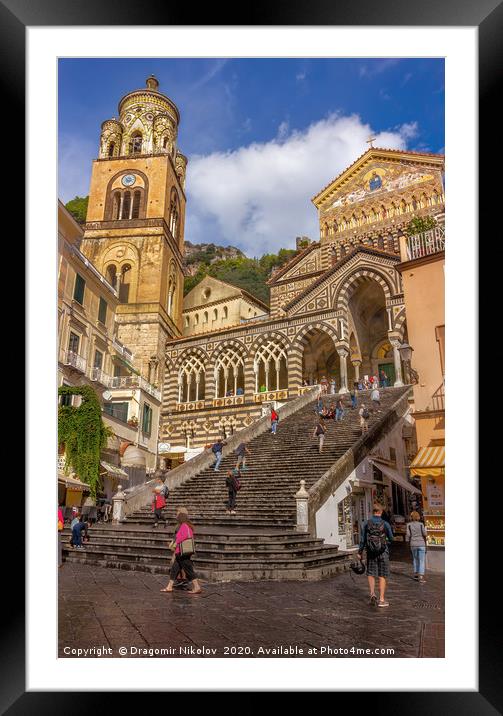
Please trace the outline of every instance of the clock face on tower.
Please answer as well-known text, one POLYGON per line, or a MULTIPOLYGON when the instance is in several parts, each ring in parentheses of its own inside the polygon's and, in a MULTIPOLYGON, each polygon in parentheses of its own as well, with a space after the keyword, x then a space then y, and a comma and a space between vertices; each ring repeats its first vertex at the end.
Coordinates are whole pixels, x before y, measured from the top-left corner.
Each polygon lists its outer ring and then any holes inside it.
POLYGON ((135 176, 131 174, 127 174, 122 177, 122 184, 127 187, 133 186, 136 180, 135 176))

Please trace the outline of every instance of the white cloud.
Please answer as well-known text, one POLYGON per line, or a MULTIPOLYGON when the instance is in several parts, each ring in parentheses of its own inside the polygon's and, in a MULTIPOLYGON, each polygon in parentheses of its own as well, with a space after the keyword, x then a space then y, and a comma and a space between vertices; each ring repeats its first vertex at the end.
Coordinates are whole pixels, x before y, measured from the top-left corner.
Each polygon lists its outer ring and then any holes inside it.
MULTIPOLYGON (((281 124, 276 138, 268 142, 251 144, 230 152, 215 152, 206 156, 192 156, 189 163, 186 187, 188 194, 185 238, 194 243, 205 241, 238 246, 249 256, 256 256, 294 246, 295 236, 306 235, 318 240, 317 212, 309 200, 343 170, 368 149, 366 141, 372 133, 371 128, 356 115, 346 116, 331 114, 326 118, 312 124, 304 131, 290 131, 288 125, 281 124)), ((410 123, 389 131, 376 134, 375 147, 405 149, 407 140, 417 129, 417 123, 410 123)))

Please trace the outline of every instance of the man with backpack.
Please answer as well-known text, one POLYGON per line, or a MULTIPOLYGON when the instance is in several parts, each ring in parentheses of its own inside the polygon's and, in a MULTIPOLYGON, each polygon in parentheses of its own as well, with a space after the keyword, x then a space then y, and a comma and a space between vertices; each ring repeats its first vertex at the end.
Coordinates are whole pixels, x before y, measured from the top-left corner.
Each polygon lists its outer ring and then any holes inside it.
POLYGON ((368 421, 370 414, 368 408, 363 404, 359 411, 360 421, 360 426, 362 431, 362 435, 368 432, 368 421))
POLYGON ((240 474, 238 471, 238 476, 235 476, 232 471, 228 470, 226 478, 226 486, 228 490, 228 505, 227 514, 236 514, 236 500, 237 492, 241 489, 240 474))
POLYGON ((234 451, 237 456, 237 461, 235 466, 234 471, 237 474, 240 468, 240 464, 242 470, 247 470, 246 463, 246 456, 250 454, 249 450, 243 441, 234 451))
POLYGON ((220 463, 222 459, 223 453, 223 448, 227 443, 223 442, 223 441, 220 437, 213 445, 211 449, 215 456, 214 471, 218 471, 220 463))
POLYGON ((322 452, 326 430, 326 428, 323 423, 321 418, 321 416, 317 425, 316 425, 313 433, 313 437, 318 437, 319 441, 319 453, 321 454, 322 452))
POLYGON ((362 524, 358 554, 361 561, 363 553, 366 549, 368 582, 370 593, 370 602, 372 606, 388 607, 390 603, 385 600, 386 580, 389 575, 389 547, 393 540, 393 533, 389 523, 382 519, 383 506, 378 503, 373 503, 373 516, 362 524), (377 576, 379 580, 379 602, 375 593, 375 580, 377 576))

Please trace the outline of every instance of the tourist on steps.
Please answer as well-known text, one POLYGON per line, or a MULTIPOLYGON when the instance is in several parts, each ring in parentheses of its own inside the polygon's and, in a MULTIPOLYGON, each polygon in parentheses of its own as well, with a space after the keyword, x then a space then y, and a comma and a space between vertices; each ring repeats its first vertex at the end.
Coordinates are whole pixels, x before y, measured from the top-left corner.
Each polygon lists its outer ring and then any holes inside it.
POLYGON ((351 408, 354 409, 357 407, 357 392, 358 388, 356 382, 355 385, 353 389, 350 394, 351 400, 351 408))
POLYGON ((275 409, 271 407, 271 434, 276 435, 278 423, 279 421, 279 416, 275 409))
POLYGON ((374 386, 371 393, 371 399, 373 403, 375 406, 380 407, 380 393, 376 382, 374 382, 374 386))
POLYGON ((373 506, 373 516, 362 524, 358 554, 361 561, 363 557, 363 551, 366 550, 367 570, 371 606, 388 607, 390 603, 385 600, 386 580, 389 576, 389 547, 393 540, 393 533, 389 523, 382 519, 383 506, 376 502, 373 506), (375 593, 375 580, 377 576, 379 583, 379 603, 375 593))
POLYGON ((163 516, 162 511, 166 504, 165 490, 163 490, 164 486, 161 479, 157 477, 156 482, 159 481, 154 488, 153 492, 152 509, 154 513, 154 521, 153 528, 157 528, 159 520, 163 520, 165 527, 167 522, 163 516))
POLYGON ((420 520, 420 515, 417 511, 413 511, 410 516, 412 521, 407 524, 405 540, 409 542, 412 555, 414 575, 414 578, 420 583, 425 583, 424 576, 425 570, 426 542, 427 532, 425 526, 420 520))
POLYGON ((343 403, 341 398, 339 397, 337 401, 336 402, 336 408, 335 419, 336 421, 340 421, 343 419, 344 415, 344 408, 343 403))
POLYGON ((214 471, 218 471, 220 463, 222 459, 223 453, 223 446, 228 444, 221 439, 222 438, 218 438, 216 442, 213 445, 211 449, 215 456, 214 471))
POLYGON ((319 441, 319 453, 321 454, 322 452, 326 430, 326 428, 323 423, 321 417, 318 423, 315 428, 313 433, 313 437, 318 437, 319 441))
POLYGON ((75 524, 72 530, 72 534, 71 543, 73 547, 79 549, 83 549, 82 540, 83 542, 82 532, 87 536, 88 524, 83 518, 84 517, 79 517, 79 521, 75 524))
POLYGON ((239 471, 237 476, 233 474, 233 472, 229 470, 226 477, 226 486, 228 490, 228 505, 227 514, 236 514, 236 500, 238 488, 240 485, 239 477, 240 479, 240 475, 239 471))
POLYGON ((363 404, 359 411, 360 421, 360 426, 362 431, 362 435, 368 432, 369 427, 368 422, 370 415, 368 408, 363 404))
POLYGON ((235 449, 235 453, 237 456, 237 461, 234 470, 235 473, 238 473, 241 463, 241 469, 246 471, 246 456, 251 454, 245 443, 243 442, 235 449))
POLYGON ((159 591, 164 592, 173 592, 174 581, 177 579, 179 573, 183 570, 187 579, 192 582, 192 589, 187 592, 189 594, 198 594, 202 591, 192 563, 192 552, 186 550, 190 545, 189 540, 194 540, 194 528, 190 521, 186 510, 179 510, 176 518, 177 524, 177 528, 175 540, 176 546, 174 554, 171 562, 170 579, 167 586, 159 591))

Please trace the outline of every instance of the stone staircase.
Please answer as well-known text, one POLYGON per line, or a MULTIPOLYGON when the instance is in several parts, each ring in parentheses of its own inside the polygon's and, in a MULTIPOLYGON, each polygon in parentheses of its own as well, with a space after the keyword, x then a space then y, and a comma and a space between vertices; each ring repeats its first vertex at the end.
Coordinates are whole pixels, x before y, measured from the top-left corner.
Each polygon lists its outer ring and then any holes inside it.
MULTIPOLYGON (((206 468, 171 491, 165 511, 167 526, 152 529, 153 515, 149 506, 132 513, 119 525, 95 525, 90 529, 91 540, 84 550, 64 549, 67 560, 162 573, 167 573, 170 554, 166 547, 173 533, 176 510, 182 506, 186 508, 196 529, 197 553, 194 558, 195 570, 204 578, 213 580, 280 579, 319 579, 346 567, 347 559, 335 545, 324 544, 322 540, 295 532, 296 516, 295 495, 303 478, 308 490, 361 437, 358 410, 363 402, 370 408, 369 428, 383 420, 393 405, 408 389, 403 387, 382 390, 380 411, 372 410, 369 392, 360 392, 358 409, 349 408, 350 400, 346 395, 346 413, 342 421, 325 420, 327 430, 323 452, 319 455, 317 438, 311 437, 317 421, 314 400, 282 421, 281 410, 277 436, 267 432, 250 441, 247 468, 241 475, 242 489, 237 493, 237 515, 226 515, 227 490, 225 486, 225 475, 235 466, 236 456, 232 454, 223 457, 219 472, 206 468)), ((323 397, 324 406, 335 400, 331 395, 323 397)))

